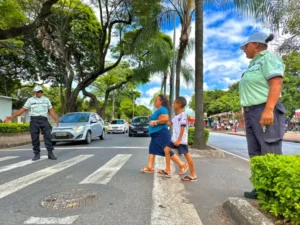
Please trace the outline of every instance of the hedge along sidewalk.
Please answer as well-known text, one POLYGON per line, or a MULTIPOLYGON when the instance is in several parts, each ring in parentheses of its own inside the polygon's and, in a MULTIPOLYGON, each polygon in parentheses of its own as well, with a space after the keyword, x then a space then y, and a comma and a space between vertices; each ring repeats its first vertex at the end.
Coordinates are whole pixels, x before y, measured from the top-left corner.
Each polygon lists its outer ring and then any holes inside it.
POLYGON ((251 167, 252 175, 251 180, 255 189, 256 189, 258 196, 258 202, 261 206, 261 208, 277 217, 279 216, 289 220, 296 225, 300 225, 300 155, 275 155, 269 154, 265 156, 255 157, 251 159, 251 167))

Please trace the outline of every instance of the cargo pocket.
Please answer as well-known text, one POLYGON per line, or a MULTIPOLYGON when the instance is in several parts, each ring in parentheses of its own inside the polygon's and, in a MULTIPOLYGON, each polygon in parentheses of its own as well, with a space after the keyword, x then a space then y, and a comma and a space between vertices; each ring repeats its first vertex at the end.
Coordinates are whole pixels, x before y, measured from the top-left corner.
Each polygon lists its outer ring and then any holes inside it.
POLYGON ((282 104, 283 103, 277 103, 274 112, 274 124, 267 126, 265 132, 263 132, 263 137, 265 142, 269 143, 273 143, 283 139, 283 137, 285 133, 284 126, 285 128, 285 114, 286 110, 282 104))

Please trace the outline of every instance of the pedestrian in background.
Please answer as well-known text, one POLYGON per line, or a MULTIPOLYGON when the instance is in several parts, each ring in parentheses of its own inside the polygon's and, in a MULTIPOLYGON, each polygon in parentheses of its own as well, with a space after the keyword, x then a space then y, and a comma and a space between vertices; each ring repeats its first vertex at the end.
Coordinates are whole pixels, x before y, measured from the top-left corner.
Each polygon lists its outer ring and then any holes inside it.
MULTIPOLYGON (((270 35, 261 32, 251 35, 245 45, 240 47, 245 53, 247 58, 251 59, 250 65, 246 71, 242 76, 240 83, 240 97, 241 105, 244 109, 244 113, 246 125, 246 134, 248 146, 248 150, 250 158, 255 156, 264 155, 269 153, 276 154, 282 154, 282 140, 285 132, 284 128, 285 124, 285 108, 279 101, 280 96, 283 83, 283 78, 285 66, 281 58, 268 50, 268 43, 274 39, 274 35, 270 35)), ((244 193, 245 197, 253 199, 258 198, 254 189, 253 191, 244 193)))
POLYGON ((43 91, 41 87, 38 86, 34 88, 34 96, 27 100, 24 106, 11 116, 7 117, 6 118, 5 122, 9 122, 16 117, 24 113, 26 110, 29 111, 30 117, 30 130, 33 148, 34 154, 33 161, 40 159, 40 135, 41 131, 44 136, 44 140, 46 148, 48 152, 48 158, 51 160, 56 160, 57 158, 53 153, 54 148, 53 147, 51 137, 51 127, 48 120, 48 111, 55 121, 58 127, 58 120, 54 111, 51 103, 48 98, 43 96, 43 91))

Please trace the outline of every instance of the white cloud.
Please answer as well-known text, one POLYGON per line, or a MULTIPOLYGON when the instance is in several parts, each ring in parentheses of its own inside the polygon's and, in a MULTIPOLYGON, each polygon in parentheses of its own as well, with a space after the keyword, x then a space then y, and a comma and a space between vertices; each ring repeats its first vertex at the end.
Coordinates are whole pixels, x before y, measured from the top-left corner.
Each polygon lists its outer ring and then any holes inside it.
POLYGON ((206 82, 204 82, 203 87, 204 91, 206 91, 210 88, 209 87, 206 82))
POLYGON ((153 88, 152 88, 146 91, 146 94, 149 98, 150 96, 150 99, 157 93, 162 89, 159 87, 155 87, 153 88))
POLYGON ((143 105, 151 109, 152 108, 150 104, 150 102, 152 98, 148 97, 150 98, 144 97, 140 97, 142 98, 138 98, 137 97, 136 102, 138 105, 143 105))

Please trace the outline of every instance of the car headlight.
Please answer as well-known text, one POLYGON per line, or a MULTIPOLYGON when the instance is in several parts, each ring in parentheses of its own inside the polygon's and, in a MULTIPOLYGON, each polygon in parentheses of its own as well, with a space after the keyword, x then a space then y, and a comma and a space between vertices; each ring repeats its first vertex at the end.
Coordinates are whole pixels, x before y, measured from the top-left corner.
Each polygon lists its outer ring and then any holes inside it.
POLYGON ((134 128, 134 126, 132 125, 130 125, 130 128, 134 128))
POLYGON ((148 126, 144 126, 144 128, 148 129, 148 126))
POLYGON ((78 131, 82 130, 86 127, 82 126, 76 126, 78 127, 74 127, 73 130, 78 131))

